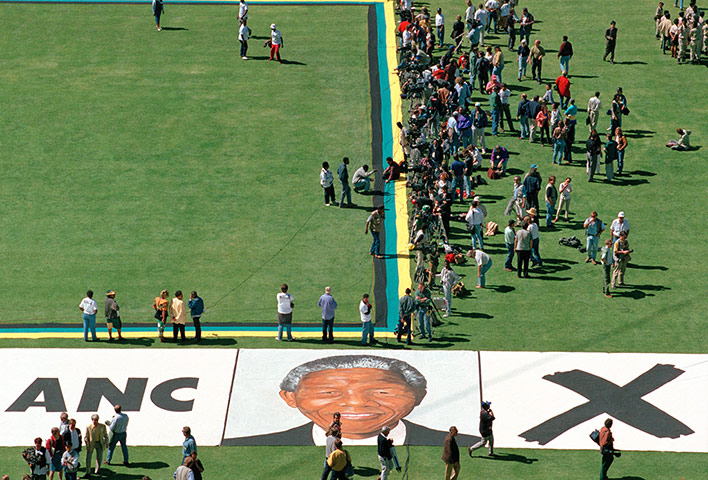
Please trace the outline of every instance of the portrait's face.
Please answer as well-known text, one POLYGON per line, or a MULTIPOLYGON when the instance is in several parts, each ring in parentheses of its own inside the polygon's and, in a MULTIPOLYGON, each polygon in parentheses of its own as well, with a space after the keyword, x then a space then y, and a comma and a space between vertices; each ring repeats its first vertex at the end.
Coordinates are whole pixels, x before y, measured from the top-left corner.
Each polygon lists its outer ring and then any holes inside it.
POLYGON ((386 425, 393 429, 398 422, 412 411, 416 404, 415 392, 399 374, 384 370, 369 368, 355 368, 351 369, 325 370, 308 374, 301 380, 295 392, 280 391, 280 395, 290 407, 297 408, 306 416, 323 429, 327 428, 331 421, 334 412, 341 412, 342 431, 345 438, 359 439, 374 436, 386 425))

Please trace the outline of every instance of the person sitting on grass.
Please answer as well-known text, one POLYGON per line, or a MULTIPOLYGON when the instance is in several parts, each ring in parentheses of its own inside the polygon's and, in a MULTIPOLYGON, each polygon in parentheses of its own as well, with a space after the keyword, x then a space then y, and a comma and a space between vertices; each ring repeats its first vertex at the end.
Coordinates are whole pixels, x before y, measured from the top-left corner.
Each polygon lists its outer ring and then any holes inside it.
POLYGON ((677 132, 680 136, 679 140, 670 140, 665 146, 675 150, 685 151, 690 149, 689 137, 692 131, 679 128, 678 127, 677 132))

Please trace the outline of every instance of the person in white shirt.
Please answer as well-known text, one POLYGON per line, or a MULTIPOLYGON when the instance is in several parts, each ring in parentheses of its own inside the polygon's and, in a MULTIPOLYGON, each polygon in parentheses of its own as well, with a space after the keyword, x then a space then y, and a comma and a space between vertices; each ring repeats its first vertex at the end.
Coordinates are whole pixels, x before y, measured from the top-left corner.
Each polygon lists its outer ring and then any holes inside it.
POLYGON ((123 464, 127 466, 129 462, 129 455, 126 442, 127 434, 127 426, 129 422, 129 418, 126 414, 122 413, 121 405, 117 404, 113 407, 116 413, 110 421, 106 421, 109 430, 112 434, 109 444, 106 459, 103 464, 109 465, 113 456, 114 450, 118 443, 120 443, 123 457, 123 464))
POLYGON ((489 32, 492 23, 494 23, 494 33, 497 34, 498 32, 498 19, 497 21, 498 15, 498 2, 495 0, 487 0, 485 7, 488 12, 488 19, 487 32, 489 32))
POLYGON ((465 12, 465 22, 469 31, 471 29, 473 21, 475 18, 476 8, 472 2, 472 0, 467 0, 466 4, 467 8, 465 12))
POLYGON ((283 329, 285 328, 287 335, 287 341, 294 341, 291 333, 292 315, 294 304, 292 295, 288 293, 288 285, 284 283, 281 286, 281 291, 276 296, 277 302, 278 324, 278 334, 276 340, 281 341, 282 339, 283 329))
POLYGON ((247 60, 248 41, 251 31, 247 24, 247 20, 243 19, 239 28, 239 33, 238 38, 241 45, 240 51, 240 55, 243 60, 247 60))
POLYGON ((460 279, 459 275, 451 268, 450 262, 446 260, 440 274, 440 277, 446 303, 445 306, 445 314, 442 316, 446 318, 451 315, 451 309, 452 291, 453 287, 459 283, 460 279))
POLYGON ((378 170, 375 169, 369 172, 369 165, 364 165, 356 170, 352 178, 352 184, 355 192, 367 192, 370 190, 371 176, 378 170))
POLYGON ((477 269, 478 283, 476 287, 481 289, 486 287, 486 272, 491 268, 492 264, 492 260, 489 255, 484 252, 480 249, 475 249, 474 246, 468 251, 467 256, 474 258, 477 265, 477 269))
POLYGON ((369 294, 364 294, 360 303, 359 306, 360 317, 362 322, 362 338, 361 342, 362 346, 370 345, 375 343, 374 334, 374 329, 372 321, 372 314, 373 308, 369 301, 369 294), (367 341, 367 336, 368 338, 368 344, 367 341))
POLYGON ((559 194, 560 196, 556 213, 553 223, 557 222, 559 218, 561 210, 565 209, 565 221, 568 222, 570 218, 568 218, 571 199, 572 187, 571 182, 571 178, 567 177, 561 184, 559 187, 559 194))
POLYGON ((613 244, 619 239, 620 233, 624 231, 629 235, 630 226, 628 222, 625 218, 625 213, 622 211, 620 211, 617 218, 611 223, 610 228, 612 239, 613 244))
POLYGON ((489 15, 486 9, 484 9, 483 4, 480 4, 478 9, 474 12, 474 19, 479 23, 480 27, 480 40, 479 45, 485 45, 484 40, 484 35, 487 25, 489 15))
POLYGON ((249 9, 248 5, 245 0, 240 0, 239 6, 238 19, 239 23, 241 24, 245 23, 248 17, 248 9, 249 9))
POLYGON ((96 320, 97 304, 93 298, 93 290, 88 290, 85 297, 79 305, 80 312, 82 310, 84 341, 88 342, 88 332, 91 331, 92 341, 97 341, 96 326, 96 320))
POLYGON ((439 46, 441 48, 444 46, 443 41, 445 30, 445 18, 442 13, 442 9, 438 7, 435 19, 435 25, 436 27, 439 46))
POLYGON ((282 35, 276 27, 276 24, 271 24, 270 28, 271 30, 271 48, 269 61, 273 61, 275 56, 279 63, 283 63, 282 62, 280 54, 280 49, 284 47, 284 43, 282 35))
POLYGON ((483 248, 482 231, 482 227, 485 217, 482 211, 479 207, 479 202, 473 202, 465 217, 471 236, 472 245, 475 246, 479 245, 479 248, 483 248))
POLYGON ((324 195, 325 205, 329 207, 332 203, 336 203, 333 182, 333 175, 329 168, 328 162, 322 162, 322 168, 320 174, 320 183, 324 190, 324 195))
POLYGON ((173 338, 176 343, 178 338, 178 333, 180 334, 181 344, 186 341, 185 331, 186 327, 186 311, 181 290, 177 290, 174 297, 169 304, 169 313, 172 320, 173 330, 173 338))
POLYGON ((588 126, 590 131, 597 130, 597 126, 599 119, 599 114, 602 108, 602 103, 599 97, 601 92, 595 92, 595 95, 589 99, 587 110, 588 118, 588 126))

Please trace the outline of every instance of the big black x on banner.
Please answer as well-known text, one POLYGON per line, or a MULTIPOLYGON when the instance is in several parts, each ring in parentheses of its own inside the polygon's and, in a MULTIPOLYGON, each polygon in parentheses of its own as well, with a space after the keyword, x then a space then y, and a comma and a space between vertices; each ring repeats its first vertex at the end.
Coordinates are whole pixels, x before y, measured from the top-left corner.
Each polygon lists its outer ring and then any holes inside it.
POLYGON ((564 387, 585 397, 588 401, 556 416, 520 434, 527 442, 537 442, 541 445, 545 445, 562 434, 578 425, 599 415, 605 414, 658 438, 676 438, 694 433, 693 429, 641 398, 672 381, 686 372, 672 365, 664 364, 657 364, 652 368, 628 383, 621 387, 603 378, 581 370, 573 370, 544 376, 543 379, 564 387))

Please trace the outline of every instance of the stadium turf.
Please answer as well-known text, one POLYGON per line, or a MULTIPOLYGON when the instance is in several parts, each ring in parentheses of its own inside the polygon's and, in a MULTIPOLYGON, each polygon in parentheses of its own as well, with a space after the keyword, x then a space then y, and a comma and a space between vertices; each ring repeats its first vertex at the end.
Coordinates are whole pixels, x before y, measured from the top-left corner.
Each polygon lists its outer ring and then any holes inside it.
MULTIPOLYGON (((199 447, 199 456, 205 468, 204 478, 250 480, 265 478, 283 479, 290 478, 320 478, 325 449, 320 447, 199 447)), ((486 478, 540 480, 549 478, 570 479, 593 478, 599 476, 600 454, 596 451, 523 450, 497 450, 497 458, 488 458, 483 449, 475 451, 472 459, 466 455, 466 446, 461 446, 461 478, 486 478)), ((705 470, 704 455, 690 454, 662 453, 659 461, 659 454, 652 452, 625 452, 610 468, 610 478, 620 480, 686 480, 703 478, 705 470)), ((96 478, 123 480, 141 479, 144 474, 155 480, 170 479, 181 457, 179 447, 130 447, 131 467, 117 466, 103 467, 101 476, 96 478)), ((442 451, 441 447, 410 447, 409 480, 426 480, 443 477, 442 451)), ((375 447, 350 447, 349 451, 353 461, 356 479, 377 478, 379 467, 375 447)), ((9 474, 11 479, 19 478, 28 471, 20 455, 22 448, 0 448, 0 474, 9 474)), ((398 446, 400 462, 405 463, 406 448, 398 446)), ((120 452, 115 452, 114 461, 121 461, 120 452)), ((400 479, 400 474, 393 472, 389 478, 400 479)), ((82 452, 81 459, 86 460, 82 452)))

